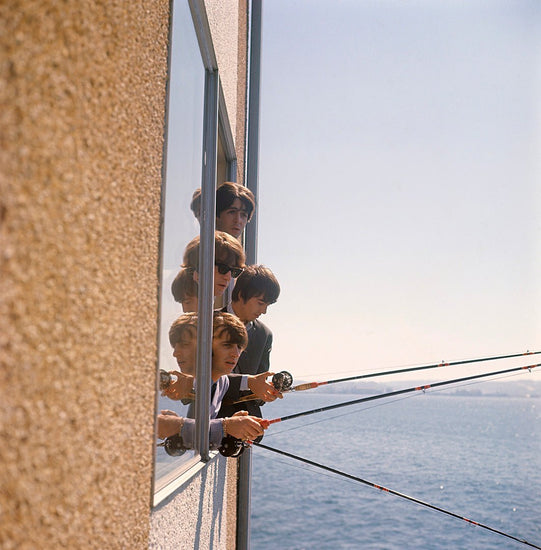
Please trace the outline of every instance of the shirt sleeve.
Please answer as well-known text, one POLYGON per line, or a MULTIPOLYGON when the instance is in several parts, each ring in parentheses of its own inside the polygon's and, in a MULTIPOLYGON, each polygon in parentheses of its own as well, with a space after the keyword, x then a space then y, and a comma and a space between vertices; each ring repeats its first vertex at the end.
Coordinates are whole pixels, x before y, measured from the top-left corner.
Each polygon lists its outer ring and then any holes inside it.
MULTIPOLYGON (((209 435, 209 446, 211 450, 217 450, 220 446, 224 436, 222 423, 221 419, 210 420, 209 435)), ((186 418, 181 432, 182 440, 185 448, 190 449, 194 449, 195 437, 195 420, 193 419, 186 418)))
POLYGON ((220 447, 222 440, 224 436, 223 429, 222 419, 215 419, 210 421, 210 425, 209 446, 211 450, 216 450, 220 447))

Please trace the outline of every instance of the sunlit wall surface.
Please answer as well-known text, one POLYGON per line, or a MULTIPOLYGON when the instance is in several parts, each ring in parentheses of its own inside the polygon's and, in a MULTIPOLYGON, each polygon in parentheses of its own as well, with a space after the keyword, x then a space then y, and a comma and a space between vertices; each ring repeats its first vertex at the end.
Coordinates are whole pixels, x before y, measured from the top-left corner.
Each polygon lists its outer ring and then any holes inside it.
POLYGON ((0 8, 0 39, 2 55, 0 178, 0 419, 0 548, 147 548, 154 437, 160 210, 169 2, 153 0, 140 4, 114 0, 105 2, 3 2, 0 8))

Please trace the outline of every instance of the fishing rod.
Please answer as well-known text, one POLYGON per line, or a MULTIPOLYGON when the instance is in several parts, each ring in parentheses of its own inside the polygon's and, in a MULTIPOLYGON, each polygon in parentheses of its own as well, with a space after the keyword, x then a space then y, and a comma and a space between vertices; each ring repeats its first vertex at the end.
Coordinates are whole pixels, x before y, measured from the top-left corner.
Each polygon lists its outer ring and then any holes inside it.
POLYGON ((311 410, 292 414, 283 417, 265 421, 269 425, 287 420, 352 405, 380 399, 418 391, 422 391, 451 384, 484 378, 491 376, 496 376, 526 370, 530 371, 535 368, 541 366, 540 364, 534 364, 525 366, 512 368, 469 376, 420 386, 416 386, 361 398, 349 401, 326 406, 311 410))
MULTIPOLYGON (((455 366, 495 360, 514 358, 529 355, 539 354, 541 351, 532 352, 528 352, 480 358, 475 359, 436 363, 427 365, 397 369, 353 376, 344 378, 334 379, 321 382, 311 382, 298 385, 292 387, 293 377, 288 371, 281 371, 273 376, 272 382, 276 389, 282 392, 286 392, 303 391, 316 388, 320 386, 343 382, 365 379, 388 375, 400 374, 413 372, 441 367, 455 366)), ((250 394, 228 404, 235 404, 256 399, 258 398, 253 394, 250 394)))
POLYGON ((529 542, 524 539, 520 538, 484 524, 467 518, 455 513, 391 489, 379 485, 372 482, 313 461, 263 444, 254 442, 254 445, 279 454, 302 462, 307 464, 344 477, 351 480, 358 482, 412 502, 466 522, 515 541, 537 549, 541 550, 541 546, 529 542))

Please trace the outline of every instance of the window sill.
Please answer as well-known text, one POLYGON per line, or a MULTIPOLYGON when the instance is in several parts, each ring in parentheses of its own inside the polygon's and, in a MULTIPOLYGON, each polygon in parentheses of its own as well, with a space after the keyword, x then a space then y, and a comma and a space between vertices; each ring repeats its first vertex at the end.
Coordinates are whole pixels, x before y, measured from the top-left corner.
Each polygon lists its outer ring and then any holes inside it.
POLYGON ((158 488, 155 492, 153 498, 153 507, 155 507, 181 488, 199 472, 209 464, 214 461, 219 454, 219 451, 210 451, 210 460, 206 462, 201 461, 199 457, 194 458, 192 462, 188 464, 186 469, 183 469, 182 473, 173 472, 168 476, 160 480, 158 488))

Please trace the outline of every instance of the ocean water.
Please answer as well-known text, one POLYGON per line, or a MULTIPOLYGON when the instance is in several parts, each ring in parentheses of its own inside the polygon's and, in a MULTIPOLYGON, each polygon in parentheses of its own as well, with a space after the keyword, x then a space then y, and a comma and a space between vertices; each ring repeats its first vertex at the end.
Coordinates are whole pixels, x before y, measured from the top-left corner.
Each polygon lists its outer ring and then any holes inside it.
MULTIPOLYGON (((331 467, 421 500, 541 546, 541 399, 520 397, 452 396, 437 392, 426 392, 388 402, 380 401, 317 414, 272 425, 263 440, 265 444, 331 467)), ((335 475, 261 448, 253 447, 251 547, 259 550, 304 549, 498 549, 529 548, 523 544, 376 489, 335 475)), ((277 418, 292 413, 357 398, 350 394, 331 394, 307 393, 287 395, 282 401, 267 405, 264 410, 266 418, 277 418)))

